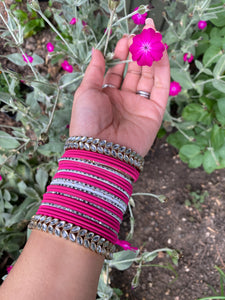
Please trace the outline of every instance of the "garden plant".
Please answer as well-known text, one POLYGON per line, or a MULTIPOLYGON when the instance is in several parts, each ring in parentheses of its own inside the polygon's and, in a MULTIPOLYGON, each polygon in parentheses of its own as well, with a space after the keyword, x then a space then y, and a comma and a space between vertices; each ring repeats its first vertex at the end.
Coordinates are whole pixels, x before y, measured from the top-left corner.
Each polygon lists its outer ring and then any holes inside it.
MULTIPOLYGON (((139 34, 147 16, 151 16, 151 9, 146 5, 141 5, 132 12, 127 12, 126 1, 101 0, 97 1, 83 0, 49 1, 47 10, 43 12, 37 0, 30 0, 27 4, 27 12, 20 8, 20 0, 8 7, 2 0, 0 15, 1 28, 0 35, 6 46, 12 49, 7 55, 1 55, 1 59, 15 65, 14 69, 5 67, 0 62, 0 104, 2 112, 13 115, 18 125, 13 126, 1 125, 0 136, 0 256, 6 253, 15 261, 28 237, 27 224, 39 206, 46 187, 57 170, 57 160, 64 152, 64 145, 69 133, 68 125, 74 93, 82 80, 86 68, 90 61, 92 48, 100 49, 104 54, 107 68, 121 62, 113 59, 113 50, 117 41, 125 34, 139 34), (24 40, 43 28, 51 31, 54 39, 46 44, 46 56, 42 57, 35 53, 31 53, 24 48, 24 40), (39 67, 47 62, 62 67, 56 79, 47 74, 43 75, 39 71, 39 67), (26 73, 18 71, 17 67, 26 69, 26 73)), ((225 0, 202 0, 196 1, 186 0, 184 1, 165 1, 164 13, 165 25, 162 33, 164 45, 167 49, 170 58, 171 72, 171 84, 169 100, 163 123, 158 136, 168 135, 167 141, 178 149, 180 158, 192 168, 203 167, 206 172, 210 173, 217 169, 225 167, 225 15, 225 0)), ((106 261, 100 278, 98 290, 98 299, 120 299, 121 291, 110 286, 110 274, 112 267, 122 271, 135 264, 137 270, 131 284, 134 289, 138 286, 142 268, 154 260, 161 251, 168 255, 168 269, 175 272, 169 261, 177 265, 179 256, 176 250, 165 248, 148 251, 117 251, 112 261, 106 261)), ((132 240, 134 229, 133 211, 136 205, 132 197, 129 203, 130 231, 126 236, 127 241, 132 240)), ((153 195, 149 195, 164 201, 163 195, 153 195)), ((134 54, 133 59, 138 60, 134 54)))

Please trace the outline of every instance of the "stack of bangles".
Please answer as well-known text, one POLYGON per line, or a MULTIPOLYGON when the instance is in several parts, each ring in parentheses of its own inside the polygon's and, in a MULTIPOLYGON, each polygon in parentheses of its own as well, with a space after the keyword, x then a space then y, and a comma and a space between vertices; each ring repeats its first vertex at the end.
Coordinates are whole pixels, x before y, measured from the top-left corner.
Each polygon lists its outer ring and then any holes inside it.
POLYGON ((112 259, 116 244, 122 247, 126 250, 137 250, 137 248, 131 247, 128 242, 118 240, 119 229, 132 192, 132 183, 137 180, 140 172, 143 168, 144 163, 144 159, 134 151, 123 146, 95 138, 82 136, 69 137, 65 145, 65 152, 59 160, 59 167, 51 183, 47 188, 46 192, 35 216, 33 216, 28 226, 31 229, 37 229, 71 241, 105 257, 107 259, 112 259))

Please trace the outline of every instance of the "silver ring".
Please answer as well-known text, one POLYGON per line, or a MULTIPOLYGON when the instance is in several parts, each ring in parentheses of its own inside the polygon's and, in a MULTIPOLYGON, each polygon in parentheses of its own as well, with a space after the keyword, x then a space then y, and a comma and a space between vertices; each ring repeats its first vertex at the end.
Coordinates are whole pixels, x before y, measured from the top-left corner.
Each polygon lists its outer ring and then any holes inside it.
POLYGON ((150 99, 150 93, 143 91, 138 91, 135 93, 141 96, 147 98, 145 99, 150 99))
POLYGON ((102 87, 102 89, 109 87, 110 88, 116 88, 116 86, 111 84, 104 84, 102 87))

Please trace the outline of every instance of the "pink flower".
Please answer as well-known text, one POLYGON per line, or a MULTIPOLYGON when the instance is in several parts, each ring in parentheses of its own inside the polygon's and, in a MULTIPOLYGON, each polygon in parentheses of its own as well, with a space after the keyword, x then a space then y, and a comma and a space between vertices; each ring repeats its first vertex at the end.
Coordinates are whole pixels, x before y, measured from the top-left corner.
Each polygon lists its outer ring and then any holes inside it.
POLYGON ((11 264, 10 267, 9 265, 6 269, 8 274, 10 272, 13 267, 11 264))
POLYGON ((170 47, 165 43, 164 42, 164 46, 166 50, 170 47))
POLYGON ((178 95, 181 91, 182 89, 179 83, 179 82, 174 81, 172 82, 171 82, 170 86, 170 90, 169 94, 170 96, 174 96, 178 95))
POLYGON ((137 35, 133 38, 133 42, 129 49, 132 55, 132 60, 138 62, 136 63, 140 66, 146 66, 144 65, 151 66, 153 62, 154 61, 158 61, 162 58, 165 47, 163 43, 161 42, 162 36, 161 34, 156 32, 154 29, 150 28, 149 29, 145 29, 140 33, 142 34, 137 35))
POLYGON ((129 242, 122 240, 117 240, 116 243, 118 245, 124 249, 125 250, 129 250, 134 252, 138 250, 138 248, 136 247, 131 247, 131 244, 129 242))
POLYGON ((66 71, 70 73, 74 72, 73 71, 73 69, 72 65, 69 64, 67 60, 64 60, 64 61, 61 65, 62 68, 66 71))
POLYGON ((202 30, 207 26, 207 22, 202 20, 201 19, 198 23, 198 27, 201 31, 202 30))
POLYGON ((193 61, 194 57, 191 53, 185 53, 183 57, 183 60, 189 62, 187 63, 191 63, 193 61))
POLYGON ((82 24, 84 28, 87 24, 88 23, 82 20, 82 24))
POLYGON ((1 175, 0 176, 0 181, 3 179, 1 175))
POLYGON ((26 54, 22 56, 24 57, 23 58, 26 63, 28 63, 28 60, 31 64, 33 61, 33 57, 29 56, 26 54))
POLYGON ((76 18, 72 18, 70 22, 71 25, 75 25, 77 23, 77 19, 76 18))
POLYGON ((68 125, 67 123, 66 128, 69 129, 70 127, 69 123, 68 125))
MULTIPOLYGON (((145 21, 147 16, 147 12, 143 14, 140 14, 138 13, 132 16, 132 19, 135 24, 145 24, 145 21)), ((139 9, 139 7, 137 7, 133 10, 135 11, 139 9)))
POLYGON ((49 42, 50 43, 47 43, 46 47, 48 51, 49 52, 53 52, 54 50, 54 45, 53 44, 49 42))
MULTIPOLYGON (((108 30, 108 28, 105 28, 104 32, 105 34, 108 30)), ((110 31, 110 36, 112 33, 112 28, 110 31)))

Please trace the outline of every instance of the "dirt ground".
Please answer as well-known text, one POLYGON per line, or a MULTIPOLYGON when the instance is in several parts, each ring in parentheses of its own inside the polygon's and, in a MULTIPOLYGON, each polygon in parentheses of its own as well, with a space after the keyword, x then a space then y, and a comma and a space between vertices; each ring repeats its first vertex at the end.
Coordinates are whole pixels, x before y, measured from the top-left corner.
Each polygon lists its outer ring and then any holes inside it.
MULTIPOLYGON (((134 211, 135 221, 135 231, 132 245, 140 247, 142 251, 149 251, 166 247, 176 249, 182 252, 182 256, 177 267, 173 266, 178 275, 176 280, 173 272, 159 267, 147 267, 142 270, 139 287, 131 290, 131 281, 136 271, 136 267, 132 266, 128 271, 112 271, 112 285, 123 290, 122 300, 195 300, 202 297, 214 295, 209 285, 219 290, 219 275, 215 268, 215 265, 225 270, 225 241, 224 237, 225 197, 224 183, 225 179, 225 170, 219 170, 207 175, 201 168, 195 169, 189 169, 187 165, 181 162, 175 149, 166 143, 166 139, 157 139, 146 159, 144 170, 134 188, 134 192, 161 194, 166 195, 167 201, 163 204, 153 198, 146 196, 135 196, 136 207, 134 211), (199 207, 185 205, 185 200, 191 200, 190 192, 195 192, 202 195, 207 190, 208 195, 199 207)), ((25 48, 32 52, 35 48, 37 54, 43 57, 46 55, 45 44, 53 37, 44 32, 27 40, 25 48)), ((53 79, 59 68, 54 69, 47 62, 40 72, 48 72, 53 79)), ((160 252, 159 257, 152 262, 165 265, 172 261, 160 252)), ((121 230, 124 234, 129 231, 129 220, 127 214, 121 230)), ((7 122, 5 115, 0 115, 0 124, 7 122)), ((6 54, 9 49, 1 47, 2 54, 6 54)), ((11 68, 16 68, 11 64, 7 64, 11 68)))
MULTIPOLYGON (((156 199, 145 196, 135 196, 136 207, 134 211, 135 221, 135 232, 132 244, 142 248, 142 251, 152 251, 156 249, 167 247, 179 250, 182 254, 179 264, 175 269, 178 276, 176 280, 173 272, 157 267, 144 267, 140 279, 140 286, 133 290, 130 283, 136 271, 135 266, 125 272, 113 271, 113 284, 123 290, 124 295, 121 299, 138 300, 195 300, 204 296, 215 296, 211 290, 210 285, 218 290, 219 284, 219 275, 214 266, 218 266, 224 271, 225 266, 224 235, 225 197, 224 183, 225 179, 225 170, 216 171, 212 174, 207 174, 201 169, 189 169, 187 165, 181 162, 175 149, 166 143, 166 138, 156 141, 146 160, 145 168, 134 188, 134 192, 161 194, 166 195, 167 201, 162 204, 156 199), (191 199, 190 192, 203 193, 207 191, 208 195, 198 209, 193 206, 185 206, 185 200, 191 199)), ((170 260, 161 253, 153 263, 167 264, 170 260)), ((129 232, 129 224, 125 222, 122 230, 129 232)))

